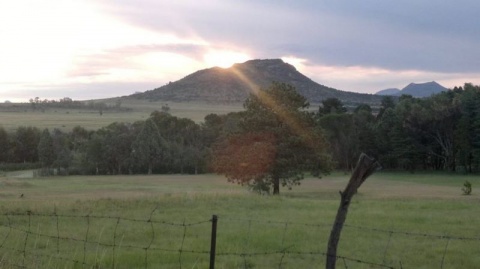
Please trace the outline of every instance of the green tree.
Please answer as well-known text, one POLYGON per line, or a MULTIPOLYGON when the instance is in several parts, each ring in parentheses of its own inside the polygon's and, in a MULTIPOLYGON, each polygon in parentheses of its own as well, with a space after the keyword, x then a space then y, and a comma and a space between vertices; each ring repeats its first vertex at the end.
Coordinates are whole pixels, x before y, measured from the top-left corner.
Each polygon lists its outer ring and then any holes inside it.
MULTIPOLYGON (((193 121, 189 119, 178 119, 176 130, 177 128, 177 138, 172 142, 177 145, 179 150, 176 155, 175 161, 176 167, 180 168, 180 173, 185 173, 186 171, 190 171, 194 173, 198 173, 199 165, 203 156, 203 151, 204 147, 201 143, 201 132, 200 126, 193 121)), ((171 144, 170 140, 169 142, 170 146, 171 144)))
POLYGON ((328 143, 329 150, 338 169, 349 170, 355 165, 357 149, 357 140, 354 121, 352 114, 338 114, 335 113, 331 114, 327 114, 319 118, 318 122, 319 126, 323 129, 328 143))
POLYGON ((55 152, 54 150, 53 139, 48 129, 44 129, 41 135, 38 145, 38 158, 42 166, 43 170, 48 172, 54 162, 56 158, 55 152))
POLYGON ((354 111, 354 113, 329 113, 322 116, 318 116, 318 124, 325 132, 326 137, 329 142, 329 151, 335 161, 338 168, 346 170, 352 170, 360 153, 364 152, 371 155, 376 149, 374 134, 374 122, 375 118, 372 114, 372 109, 367 105, 359 105, 354 111))
POLYGON ((381 104, 379 112, 377 116, 377 118, 381 118, 387 109, 392 108, 392 109, 395 108, 395 102, 392 96, 386 96, 382 98, 381 104))
POLYGON ((83 127, 79 126, 75 126, 70 134, 70 139, 72 143, 72 149, 75 153, 79 151, 84 150, 84 148, 90 136, 90 132, 83 127))
POLYGON ((398 161, 394 155, 393 141, 393 136, 395 128, 399 125, 399 121, 394 109, 393 108, 389 108, 384 111, 382 116, 376 123, 374 127, 376 150, 376 157, 382 164, 383 168, 397 168, 397 161, 398 161))
POLYGON ((38 162, 38 145, 40 137, 40 132, 38 128, 34 127, 22 127, 24 126, 18 128, 12 138, 13 161, 18 162, 38 162))
POLYGON ((9 161, 9 153, 10 149, 9 142, 9 136, 5 129, 4 128, 0 126, 0 163, 4 163, 9 161))
POLYGON ((393 126, 389 133, 390 137, 391 147, 392 154, 396 162, 397 167, 414 172, 422 163, 424 167, 425 165, 424 161, 427 160, 426 152, 428 151, 428 145, 425 144, 424 135, 420 126, 420 119, 423 112, 424 114, 423 107, 424 105, 422 99, 416 99, 409 95, 402 95, 399 100, 398 104, 395 106, 394 113, 395 114, 393 126))
POLYGON ((452 101, 452 103, 458 106, 459 114, 458 120, 456 122, 454 134, 454 143, 456 150, 456 157, 457 165, 466 172, 478 172, 480 165, 480 86, 475 86, 470 83, 466 83, 463 88, 461 87, 455 87, 452 91, 454 95, 452 101))
POLYGON ((71 143, 69 134, 64 133, 59 129, 54 129, 52 133, 53 145, 54 150, 56 157, 54 163, 54 167, 56 167, 59 174, 64 174, 69 175, 69 169, 73 159, 72 154, 70 147, 71 143))
POLYGON ((347 111, 346 107, 344 105, 339 99, 335 98, 328 98, 322 101, 322 106, 320 107, 318 112, 319 116, 323 116, 322 115, 334 113, 339 114, 346 113, 347 111))
POLYGON ((99 132, 94 133, 86 145, 86 149, 84 165, 87 171, 93 170, 96 175, 102 173, 103 163, 104 163, 103 152, 104 147, 103 142, 104 140, 102 134, 99 132))
POLYGON ((101 129, 103 149, 102 153, 103 157, 103 162, 109 174, 121 174, 126 171, 130 172, 133 166, 132 155, 132 144, 138 134, 138 132, 133 125, 126 123, 121 123, 115 122, 101 129))
POLYGON ((428 153, 434 157, 438 158, 441 163, 441 169, 455 171, 456 169, 456 163, 455 130, 460 114, 459 105, 454 101, 455 93, 450 91, 435 95, 430 98, 423 101, 411 112, 412 118, 409 122, 409 126, 413 127, 416 133, 426 138, 428 153))
POLYGON ((167 148, 167 144, 164 138, 160 134, 159 130, 153 119, 149 117, 145 122, 144 126, 137 136, 133 144, 133 153, 134 157, 138 160, 140 164, 148 167, 148 174, 152 174, 153 168, 162 158, 167 148))
POLYGON ((223 143, 219 143, 214 154, 213 167, 216 172, 227 176, 229 181, 252 186, 258 190, 269 191, 273 188, 273 195, 280 194, 280 185, 290 187, 300 184, 305 172, 310 171, 315 175, 329 171, 331 167, 330 157, 326 152, 326 143, 322 134, 315 126, 313 114, 306 111, 309 105, 305 98, 297 93, 294 87, 283 83, 274 83, 269 87, 260 91, 255 95, 251 94, 244 104, 246 111, 242 114, 239 131, 229 136, 223 143))
POLYGON ((354 111, 353 115, 352 115, 355 128, 356 143, 356 147, 355 158, 357 158, 362 152, 372 156, 376 152, 375 135, 374 131, 375 117, 373 116, 371 107, 367 105, 359 105, 354 111))
MULTIPOLYGON (((190 119, 184 118, 179 118, 171 115, 163 111, 153 111, 151 116, 158 128, 161 136, 164 138, 168 145, 168 148, 164 154, 162 163, 158 166, 162 172, 177 173, 197 173, 206 169, 204 160, 207 154, 207 144, 212 142, 207 142, 206 133, 203 128, 190 119)), ((216 132, 212 134, 211 139, 216 140, 216 132)))

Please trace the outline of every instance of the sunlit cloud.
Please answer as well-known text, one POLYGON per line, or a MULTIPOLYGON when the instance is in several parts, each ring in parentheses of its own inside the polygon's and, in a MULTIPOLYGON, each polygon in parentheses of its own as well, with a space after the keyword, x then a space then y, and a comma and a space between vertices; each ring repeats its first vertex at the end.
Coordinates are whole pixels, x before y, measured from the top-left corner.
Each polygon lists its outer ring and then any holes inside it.
MULTIPOLYGON (((171 33, 161 33, 127 24, 111 16, 102 13, 86 1, 54 0, 48 2, 41 2, 20 0, 2 3, 0 10, 0 34, 2 38, 0 46, 0 93, 5 99, 19 100, 8 96, 15 91, 17 96, 41 91, 48 95, 51 91, 46 92, 44 85, 50 85, 50 89, 63 85, 80 88, 83 83, 137 83, 142 86, 149 82, 161 83, 166 80, 175 80, 185 76, 186 72, 192 72, 203 66, 197 55, 202 54, 207 42, 198 38, 177 37, 171 33)), ((103 89, 110 92, 113 97, 119 92, 114 89, 103 89)), ((149 89, 136 89, 141 92, 149 89)))
POLYGON ((433 6, 429 3, 410 0, 399 2, 386 1, 382 2, 370 1, 360 3, 324 2, 306 4, 301 1, 286 4, 272 1, 211 1, 199 4, 188 0, 169 1, 57 0, 44 1, 28 0, 16 0, 0 2, 0 101, 33 94, 55 96, 53 88, 57 90, 58 97, 64 97, 63 89, 75 99, 84 99, 99 93, 86 90, 101 88, 105 96, 115 96, 152 89, 143 87, 158 87, 201 69, 219 66, 224 68, 255 58, 266 59, 281 58, 318 83, 342 90, 372 93, 385 88, 397 87, 401 88, 412 82, 436 81, 449 88, 467 82, 478 84, 480 52, 477 48, 479 38, 476 34, 479 24, 474 12, 480 7, 478 1, 443 2, 433 6), (97 84, 103 87, 85 87, 86 84, 97 84), (120 87, 123 82, 129 87, 120 87))
POLYGON ((245 53, 229 50, 217 50, 213 49, 208 52, 203 57, 205 64, 209 67, 216 67, 227 68, 231 66, 236 63, 242 63, 252 58, 245 53))
POLYGON ((419 83, 432 81, 436 81, 446 87, 451 89, 455 86, 461 86, 466 82, 477 81, 480 74, 470 73, 452 73, 432 72, 420 70, 389 70, 384 68, 359 66, 334 66, 330 65, 314 64, 305 59, 290 56, 288 57, 281 57, 284 61, 293 65, 298 70, 316 82, 325 85, 342 90, 366 93, 374 93, 380 90, 391 88, 402 88, 413 82, 419 83))

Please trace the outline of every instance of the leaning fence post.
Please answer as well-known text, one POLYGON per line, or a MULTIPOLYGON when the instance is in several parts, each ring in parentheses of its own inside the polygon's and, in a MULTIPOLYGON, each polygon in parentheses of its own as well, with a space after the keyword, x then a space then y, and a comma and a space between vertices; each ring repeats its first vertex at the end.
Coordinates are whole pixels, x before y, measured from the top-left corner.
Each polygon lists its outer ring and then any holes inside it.
POLYGON ((216 243, 217 224, 218 219, 217 215, 213 215, 212 218, 212 223, 211 240, 210 259, 210 264, 209 268, 212 269, 216 268, 215 267, 215 261, 216 243))
POLYGON ((326 264, 326 269, 335 269, 337 257, 337 248, 341 233, 348 211, 351 199, 363 182, 375 171, 381 168, 380 164, 374 159, 363 153, 360 156, 349 182, 343 192, 340 191, 341 201, 337 213, 335 221, 332 228, 328 244, 326 264))

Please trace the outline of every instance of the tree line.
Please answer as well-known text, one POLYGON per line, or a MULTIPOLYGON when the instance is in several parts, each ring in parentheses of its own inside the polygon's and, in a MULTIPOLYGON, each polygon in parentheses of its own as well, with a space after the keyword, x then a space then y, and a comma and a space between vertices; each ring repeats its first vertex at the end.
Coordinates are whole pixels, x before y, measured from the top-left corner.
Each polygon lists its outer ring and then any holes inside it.
POLYGON ((78 101, 68 97, 65 97, 58 100, 41 99, 40 97, 30 98, 29 103, 33 111, 34 110, 39 110, 43 112, 48 108, 55 108, 78 109, 85 109, 98 110, 101 115, 105 111, 120 111, 127 112, 132 110, 130 108, 122 107, 122 103, 121 99, 116 99, 115 104, 109 105, 104 102, 92 101, 78 101))
POLYGON ((47 129, 41 130, 35 127, 20 127, 15 132, 9 133, 0 127, 0 162, 6 170, 12 164, 26 164, 28 168, 33 164, 42 168, 46 172, 54 170, 64 174, 107 174, 168 173, 202 173, 206 172, 202 154, 206 152, 205 144, 201 143, 205 132, 200 125, 189 119, 177 118, 165 112, 154 111, 146 121, 140 121, 133 123, 116 122, 95 131, 86 129, 80 126, 74 127, 71 132, 63 132, 58 129, 47 129))
POLYGON ((462 87, 458 87, 427 98, 414 98, 408 95, 403 95, 396 100, 391 97, 384 97, 378 114, 373 114, 371 108, 366 105, 360 105, 351 113, 347 113, 338 100, 326 100, 323 107, 319 109, 318 123, 325 131, 330 143, 330 149, 339 168, 346 169, 352 168, 354 162, 360 152, 365 152, 379 160, 385 169, 415 171, 419 170, 476 173, 480 172, 480 87, 470 84, 466 84, 462 87))
POLYGON ((78 126, 66 133, 58 129, 42 130, 35 127, 21 127, 11 133, 0 127, 0 169, 7 169, 14 164, 29 164, 41 168, 46 173, 53 172, 71 174, 205 173, 215 171, 226 175, 233 182, 246 183, 260 191, 272 189, 276 192, 279 185, 291 187, 299 181, 307 171, 317 175, 334 169, 351 170, 360 153, 364 152, 380 161, 385 169, 414 171, 421 170, 454 171, 476 174, 480 169, 480 87, 469 84, 427 98, 419 99, 406 95, 396 98, 384 96, 379 110, 375 112, 367 105, 360 105, 351 111, 347 110, 342 102, 334 98, 324 100, 317 111, 308 110, 309 103, 291 86, 279 83, 274 83, 256 95, 251 95, 244 104, 245 110, 224 115, 209 114, 200 125, 189 119, 175 117, 166 110, 153 112, 147 120, 130 123, 116 122, 95 131, 78 126))

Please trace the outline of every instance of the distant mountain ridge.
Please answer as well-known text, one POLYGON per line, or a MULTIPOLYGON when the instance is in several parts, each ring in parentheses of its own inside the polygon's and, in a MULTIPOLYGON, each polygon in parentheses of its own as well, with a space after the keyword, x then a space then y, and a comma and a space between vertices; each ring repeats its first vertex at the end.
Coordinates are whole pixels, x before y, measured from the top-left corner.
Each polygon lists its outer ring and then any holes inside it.
POLYGON ((405 87, 401 90, 397 89, 390 89, 382 90, 376 93, 376 95, 393 95, 391 96, 410 95, 419 98, 429 97, 432 95, 437 94, 448 89, 434 81, 430 82, 422 83, 411 83, 405 87))
POLYGON ((377 92, 377 93, 374 94, 378 95, 394 95, 392 96, 400 95, 401 90, 397 88, 390 88, 388 89, 382 90, 377 92))
POLYGON ((216 103, 234 103, 243 102, 251 92, 267 87, 274 81, 287 83, 295 87, 300 94, 307 98, 310 103, 317 103, 328 98, 337 98, 345 103, 359 104, 357 103, 378 104, 381 102, 382 96, 342 91, 318 84, 296 70, 295 67, 287 63, 280 59, 267 59, 265 60, 251 60, 244 63, 236 64, 229 68, 224 69, 217 67, 197 71, 181 79, 158 88, 141 93, 137 93, 131 96, 140 99, 146 99, 154 101, 170 101, 183 102, 200 101, 216 103))

